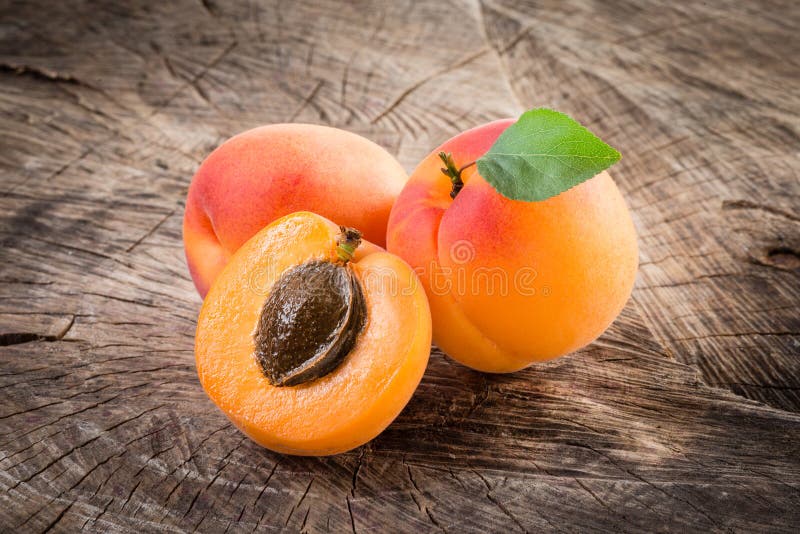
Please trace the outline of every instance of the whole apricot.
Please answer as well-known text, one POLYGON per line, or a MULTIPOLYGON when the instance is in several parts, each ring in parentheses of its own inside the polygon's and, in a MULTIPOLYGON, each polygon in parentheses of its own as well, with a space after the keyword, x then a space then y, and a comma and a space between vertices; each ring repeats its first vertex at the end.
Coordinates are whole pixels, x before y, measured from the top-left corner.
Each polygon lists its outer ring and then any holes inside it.
POLYGON ((403 260, 360 238, 360 232, 336 225, 321 216, 300 211, 273 222, 245 243, 233 256, 212 285, 199 315, 195 343, 196 366, 200 380, 208 396, 241 431, 262 446, 283 453, 302 455, 327 455, 343 452, 366 443, 388 426, 406 405, 424 374, 430 352, 431 322, 427 298, 414 272, 403 260))
POLYGON ((488 372, 510 372, 575 351, 593 341, 613 322, 630 296, 638 265, 636 234, 628 208, 610 175, 604 171, 576 186, 546 200, 531 202, 512 200, 498 193, 470 163, 484 155, 513 120, 500 120, 463 132, 438 147, 416 168, 392 209, 387 236, 388 250, 406 260, 416 270, 426 290, 432 313, 434 343, 452 358, 475 369, 488 372), (463 168, 463 187, 456 191, 442 169, 439 152, 450 153, 455 163, 463 168))
POLYGON ((312 211, 344 225, 359 228, 366 238, 384 247, 387 222, 392 205, 407 179, 407 174, 395 158, 378 145, 356 134, 325 126, 305 124, 274 124, 253 129, 232 137, 211 153, 201 164, 192 181, 186 203, 183 232, 187 262, 197 290, 204 297, 214 279, 241 245, 270 222, 295 211, 312 211))

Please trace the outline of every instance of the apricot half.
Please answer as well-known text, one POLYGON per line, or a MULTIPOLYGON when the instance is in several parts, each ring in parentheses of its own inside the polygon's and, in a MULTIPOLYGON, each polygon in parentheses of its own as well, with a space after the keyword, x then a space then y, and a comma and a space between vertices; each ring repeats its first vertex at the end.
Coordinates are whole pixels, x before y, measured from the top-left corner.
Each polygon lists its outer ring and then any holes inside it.
POLYGON ((468 165, 484 155, 503 131, 515 121, 502 119, 470 130, 450 139, 430 154, 413 173, 392 209, 387 236, 388 250, 406 260, 416 271, 426 289, 432 313, 434 343, 452 358, 475 369, 490 372, 510 372, 575 351, 597 338, 619 314, 631 293, 638 265, 636 234, 626 203, 608 172, 603 172, 556 196, 537 202, 516 201, 504 197, 480 176, 475 165, 468 165), (463 188, 456 192, 441 169, 440 152, 451 153, 453 161, 463 169, 463 188))
POLYGON ((403 260, 366 241, 359 243, 358 233, 341 228, 319 215, 300 211, 277 220, 253 236, 232 257, 209 291, 199 316, 195 344, 196 363, 200 381, 211 399, 239 429, 260 445, 279 452, 302 455, 328 455, 350 450, 374 438, 398 415, 413 394, 424 373, 430 352, 431 322, 427 299, 415 274, 403 260))
POLYGON ((295 211, 312 211, 346 226, 358 228, 368 240, 384 247, 388 217, 393 203, 408 178, 406 172, 393 156, 376 144, 358 135, 340 129, 308 124, 274 124, 253 129, 232 137, 216 149, 204 160, 192 180, 186 203, 183 232, 187 262, 197 290, 204 297, 214 279, 241 245, 270 222, 295 211))

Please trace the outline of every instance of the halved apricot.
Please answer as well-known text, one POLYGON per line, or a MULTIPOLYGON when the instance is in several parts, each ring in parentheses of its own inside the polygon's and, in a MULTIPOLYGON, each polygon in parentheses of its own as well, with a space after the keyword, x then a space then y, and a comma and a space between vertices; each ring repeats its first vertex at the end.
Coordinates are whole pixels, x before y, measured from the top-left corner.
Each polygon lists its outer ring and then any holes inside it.
POLYGON ((239 249, 213 284, 199 314, 195 346, 196 362, 201 383, 212 400, 240 430, 262 446, 283 453, 303 455, 327 455, 347 451, 371 440, 390 424, 410 399, 426 369, 431 343, 431 319, 426 296, 414 272, 403 260, 366 241, 361 242, 327 219, 307 211, 289 214, 264 228, 239 249))

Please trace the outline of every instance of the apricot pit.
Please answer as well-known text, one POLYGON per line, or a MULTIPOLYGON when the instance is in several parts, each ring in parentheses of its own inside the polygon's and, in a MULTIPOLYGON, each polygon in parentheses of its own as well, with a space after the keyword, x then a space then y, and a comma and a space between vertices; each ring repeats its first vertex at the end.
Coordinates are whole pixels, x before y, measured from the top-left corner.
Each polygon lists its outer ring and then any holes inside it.
POLYGON ((293 386, 324 376, 336 368, 352 349, 366 322, 366 308, 361 284, 347 263, 360 242, 360 232, 343 227, 337 251, 340 261, 310 261, 286 271, 276 283, 263 308, 255 340, 257 358, 267 378, 276 386, 293 386))

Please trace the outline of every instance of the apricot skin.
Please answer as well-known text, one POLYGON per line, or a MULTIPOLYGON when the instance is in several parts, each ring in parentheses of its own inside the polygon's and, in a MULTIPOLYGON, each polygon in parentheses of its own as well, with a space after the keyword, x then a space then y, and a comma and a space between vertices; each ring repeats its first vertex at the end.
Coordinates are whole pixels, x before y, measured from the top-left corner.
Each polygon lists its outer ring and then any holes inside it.
POLYGON ((538 203, 509 200, 495 191, 472 166, 463 172, 464 187, 454 200, 450 200, 451 183, 441 172, 437 152, 450 152, 459 168, 481 157, 513 120, 500 120, 470 130, 447 141, 428 156, 413 173, 391 212, 387 237, 388 250, 406 260, 416 271, 426 289, 432 313, 434 343, 455 360, 480 371, 500 373, 516 371, 533 363, 568 354, 592 342, 613 322, 630 296, 638 266, 638 252, 634 226, 626 204, 610 175, 606 171, 559 195, 538 203))
POLYGON ((340 453, 359 446, 374 438, 394 420, 412 396, 424 373, 429 358, 431 335, 430 311, 424 291, 411 268, 401 259, 366 241, 362 242, 350 264, 362 285, 367 306, 367 320, 354 348, 337 368, 321 378, 295 386, 281 387, 271 385, 256 359, 254 334, 263 304, 274 282, 290 267, 312 260, 331 259, 340 227, 318 215, 301 211, 281 218, 262 230, 239 249, 211 287, 200 312, 195 340, 196 365, 201 384, 211 399, 238 428, 257 443, 278 452, 299 455, 327 455, 340 453))
POLYGON ((201 165, 191 183, 186 204, 183 231, 187 262, 197 290, 204 297, 213 281, 236 250, 259 230, 274 220, 296 211, 312 211, 343 225, 358 228, 369 241, 384 247, 387 221, 393 202, 407 180, 407 175, 396 159, 378 145, 356 134, 325 126, 302 124, 274 124, 253 129, 232 137, 211 153, 201 165))

